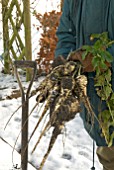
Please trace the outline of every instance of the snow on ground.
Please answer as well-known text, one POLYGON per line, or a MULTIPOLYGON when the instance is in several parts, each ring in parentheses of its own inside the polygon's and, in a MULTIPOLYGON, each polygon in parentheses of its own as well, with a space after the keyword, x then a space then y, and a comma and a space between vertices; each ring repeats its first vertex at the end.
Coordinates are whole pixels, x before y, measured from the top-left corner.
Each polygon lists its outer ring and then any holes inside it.
MULTIPOLYGON (((12 170, 17 167, 18 169, 18 165, 20 164, 20 154, 15 151, 14 154, 15 161, 14 162, 18 163, 14 165, 13 166, 12 159, 12 155, 11 157, 12 153, 12 147, 8 144, 2 140, 0 138, 0 149, 1 153, 5 153, 3 152, 6 151, 6 154, 2 154, 2 156, 0 158, 0 170, 12 170)), ((35 170, 35 168, 33 168, 33 166, 28 163, 28 170, 35 170)))
MULTIPOLYGON (((89 170, 92 166, 92 141, 89 136, 86 132, 83 126, 82 120, 80 119, 79 114, 78 114, 75 119, 74 119, 66 124, 66 135, 59 135, 59 136, 47 160, 43 169, 44 170, 85 170, 85 169, 89 170)), ((0 136, 13 146, 20 131, 21 125, 21 109, 18 111, 16 113, 11 120, 7 126, 5 130, 4 129, 5 126, 9 118, 12 114, 18 107, 21 103, 21 98, 17 98, 19 99, 5 100, 1 101, 0 104, 0 136)), ((38 167, 46 151, 52 130, 52 129, 43 137, 35 152, 31 155, 31 152, 37 140, 43 126, 43 122, 42 124, 36 132, 31 140, 30 144, 29 145, 29 161, 36 167, 38 167)), ((0 90, 1 97, 3 96, 10 95, 12 90, 14 90, 14 87, 19 89, 15 76, 7 75, 0 73, 0 86, 2 90, 0 90), (4 91, 3 87, 5 87, 4 91)), ((7 158, 9 155, 9 159, 10 165, 8 162, 8 166, 4 169, 3 165, 7 165, 6 161, 4 164, 4 159, 0 159, 0 170, 6 170, 10 170, 13 166, 11 161, 12 155, 7 148, 2 145, 0 145, 0 152, 3 157, 7 154, 7 158)), ((36 108, 32 114, 29 119, 29 137, 34 127, 38 120, 39 115, 38 114, 38 109, 40 108, 36 108)), ((30 107, 29 109, 30 111, 35 103, 35 99, 36 95, 30 99, 30 107)), ((97 157, 95 155, 95 163, 96 169, 101 170, 101 166, 98 161, 97 157)), ((16 150, 19 151, 20 149, 20 136, 19 138, 16 145, 16 150)), ((41 78, 38 79, 38 80, 34 82, 33 87, 33 89, 37 86, 41 80, 41 78)), ((19 164, 18 157, 18 160, 14 155, 14 165, 19 164)), ((24 82, 24 78, 22 82, 22 83, 24 87, 26 87, 27 89, 28 83, 24 82)))

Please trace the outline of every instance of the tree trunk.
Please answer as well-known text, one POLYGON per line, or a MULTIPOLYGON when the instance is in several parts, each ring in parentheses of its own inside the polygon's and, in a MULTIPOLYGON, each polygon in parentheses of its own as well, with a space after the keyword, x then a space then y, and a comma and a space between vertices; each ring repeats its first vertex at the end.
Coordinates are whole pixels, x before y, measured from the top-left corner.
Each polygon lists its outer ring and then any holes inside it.
MULTIPOLYGON (((25 33, 25 54, 26 60, 30 60, 31 62, 32 58, 32 51, 31 36, 31 23, 30 8, 30 0, 26 0, 22 1, 24 2, 24 19, 25 33)), ((26 79, 27 81, 31 80, 31 73, 32 75, 31 71, 32 72, 31 68, 27 68, 26 79)))
POLYGON ((9 56, 10 58, 9 53, 9 32, 8 23, 8 19, 6 19, 7 6, 9 1, 10 0, 2 0, 2 14, 3 28, 3 40, 4 54, 3 53, 4 60, 4 72, 6 73, 10 73, 10 59, 9 56))

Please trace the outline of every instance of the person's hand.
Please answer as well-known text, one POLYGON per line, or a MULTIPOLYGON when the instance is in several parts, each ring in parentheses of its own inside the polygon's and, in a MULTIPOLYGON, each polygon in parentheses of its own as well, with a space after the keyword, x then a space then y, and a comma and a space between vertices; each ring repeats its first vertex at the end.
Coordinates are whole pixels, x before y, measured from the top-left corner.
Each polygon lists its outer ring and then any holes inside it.
POLYGON ((53 68, 54 68, 60 65, 64 65, 66 63, 66 59, 63 59, 65 58, 61 55, 55 58, 54 59, 51 65, 52 67, 53 68))
MULTIPOLYGON (((83 61, 82 56, 85 51, 83 50, 78 50, 78 51, 71 53, 68 57, 68 61, 80 61, 83 67, 83 72, 91 72, 95 71, 95 69, 92 64, 93 54, 89 53, 87 55, 83 61)), ((106 67, 111 67, 111 64, 107 62, 104 63, 108 66, 106 67)), ((100 68, 101 72, 102 72, 105 70, 102 68, 100 68)))
POLYGON ((92 65, 92 63, 93 55, 90 53, 89 52, 84 60, 82 58, 82 54, 85 52, 83 50, 79 50, 77 51, 70 54, 72 55, 69 55, 68 60, 69 61, 80 61, 83 67, 83 72, 90 72, 94 71, 94 69, 92 65))

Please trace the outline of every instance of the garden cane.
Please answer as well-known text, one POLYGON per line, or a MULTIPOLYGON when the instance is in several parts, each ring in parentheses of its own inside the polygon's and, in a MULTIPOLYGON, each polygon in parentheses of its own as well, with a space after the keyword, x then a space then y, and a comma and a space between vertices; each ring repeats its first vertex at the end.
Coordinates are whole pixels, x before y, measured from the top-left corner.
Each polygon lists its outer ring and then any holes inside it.
POLYGON ((22 100, 22 127, 21 144, 21 164, 22 170, 27 170, 28 154, 28 145, 27 147, 28 139, 28 116, 29 100, 29 95, 34 79, 35 78, 37 65, 35 61, 15 61, 14 64, 15 74, 20 88, 22 100), (33 68, 34 72, 33 70, 33 75, 28 87, 26 94, 25 93, 21 82, 20 77, 17 70, 19 68, 33 68), (26 147, 26 151, 25 149, 26 147))

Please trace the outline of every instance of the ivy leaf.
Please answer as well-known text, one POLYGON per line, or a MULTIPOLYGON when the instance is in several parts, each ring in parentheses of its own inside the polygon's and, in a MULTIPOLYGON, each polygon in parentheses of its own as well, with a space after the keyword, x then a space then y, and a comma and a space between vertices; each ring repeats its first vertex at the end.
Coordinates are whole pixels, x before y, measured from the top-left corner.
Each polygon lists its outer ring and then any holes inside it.
POLYGON ((99 116, 103 121, 105 123, 109 121, 110 117, 109 110, 106 110, 102 111, 99 115, 99 116))
POLYGON ((96 76, 99 76, 101 74, 101 70, 99 66, 97 66, 96 69, 96 76))
POLYGON ((97 90, 97 94, 101 99, 102 100, 106 100, 106 95, 105 97, 104 90, 102 89, 97 89, 96 92, 97 90))
POLYGON ((107 51, 105 51, 105 60, 110 63, 111 62, 113 61, 113 58, 111 54, 107 51))
POLYGON ((114 100, 114 93, 112 93, 111 98, 111 100, 114 100))
POLYGON ((103 60, 101 60, 100 67, 105 70, 107 69, 107 66, 103 60))
POLYGON ((101 35, 99 34, 92 34, 90 37, 91 39, 100 38, 101 35))
POLYGON ((95 86, 103 86, 105 81, 105 79, 104 75, 100 75, 97 77, 96 77, 95 81, 96 79, 95 86))
POLYGON ((92 50, 92 46, 87 45, 83 45, 82 48, 82 50, 89 52, 93 51, 92 50))
POLYGON ((114 138, 114 131, 111 135, 110 132, 110 127, 111 125, 114 129, 114 94, 112 89, 111 80, 111 70, 108 66, 113 60, 113 56, 107 50, 113 43, 114 45, 114 41, 110 40, 108 37, 108 32, 104 32, 100 34, 92 34, 90 38, 90 40, 94 40, 95 38, 95 44, 94 42, 92 46, 84 46, 83 48, 86 52, 82 55, 83 58, 84 60, 88 52, 92 54, 93 55, 92 64, 96 72, 95 80, 95 84, 94 85, 96 89, 97 94, 101 99, 101 100, 106 102, 107 106, 107 110, 102 111, 104 112, 99 113, 99 120, 101 127, 103 136, 105 137, 105 140, 108 145, 108 146, 112 146, 112 145, 114 138))
POLYGON ((100 59, 96 56, 94 56, 92 60, 92 64, 95 69, 99 64, 100 62, 100 59))
POLYGON ((109 86, 105 86, 104 89, 104 91, 106 99, 104 100, 106 100, 110 97, 112 90, 113 89, 109 86))
POLYGON ((101 62, 102 60, 105 61, 106 61, 106 57, 105 59, 106 54, 106 50, 99 50, 99 52, 98 52, 101 58, 101 62))
POLYGON ((95 45, 95 49, 99 49, 103 46, 102 45, 100 40, 97 40, 94 45, 95 45))
POLYGON ((114 40, 110 41, 109 42, 107 45, 107 47, 110 47, 114 44, 114 40))
POLYGON ((82 59, 83 61, 86 57, 88 53, 88 51, 84 51, 82 55, 82 59))
POLYGON ((105 72, 105 76, 104 74, 106 80, 108 81, 106 82, 110 82, 111 80, 111 70, 109 69, 105 72))
POLYGON ((103 42, 106 44, 109 42, 108 36, 108 32, 103 32, 100 37, 100 38, 102 41, 103 42))

